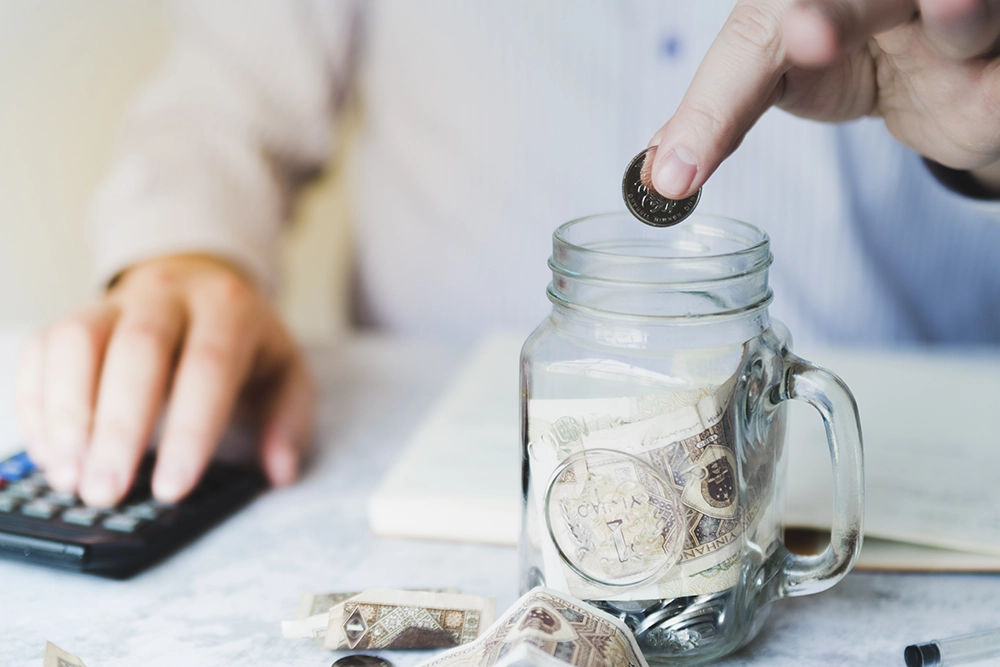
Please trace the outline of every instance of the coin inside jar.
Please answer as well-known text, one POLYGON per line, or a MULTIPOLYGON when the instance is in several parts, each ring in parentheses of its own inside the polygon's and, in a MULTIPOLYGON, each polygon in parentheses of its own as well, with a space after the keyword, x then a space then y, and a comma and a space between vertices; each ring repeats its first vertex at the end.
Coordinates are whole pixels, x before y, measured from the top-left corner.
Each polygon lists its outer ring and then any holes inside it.
POLYGON ((643 223, 656 227, 667 227, 675 225, 687 218, 695 210, 701 195, 701 188, 692 196, 679 200, 669 199, 656 192, 651 181, 652 158, 657 147, 653 146, 639 153, 630 163, 625 172, 622 185, 623 198, 630 212, 643 223))
POLYGON ((330 667, 393 667, 393 664, 387 660, 376 656, 361 654, 353 654, 341 658, 333 663, 330 667))

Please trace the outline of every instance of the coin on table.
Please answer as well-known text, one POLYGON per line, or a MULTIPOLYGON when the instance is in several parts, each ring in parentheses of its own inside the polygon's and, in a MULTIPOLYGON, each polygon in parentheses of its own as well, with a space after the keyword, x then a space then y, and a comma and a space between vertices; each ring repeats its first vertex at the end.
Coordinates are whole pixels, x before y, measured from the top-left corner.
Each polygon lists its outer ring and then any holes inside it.
POLYGON ((643 223, 656 227, 669 227, 679 223, 691 215, 698 203, 701 195, 701 188, 692 196, 679 200, 669 199, 656 192, 652 185, 651 178, 652 158, 657 147, 653 146, 639 153, 630 163, 625 172, 622 185, 623 198, 630 212, 643 223))
POLYGON ((339 659, 332 664, 331 667, 393 667, 393 664, 387 660, 376 656, 361 654, 349 655, 339 659))

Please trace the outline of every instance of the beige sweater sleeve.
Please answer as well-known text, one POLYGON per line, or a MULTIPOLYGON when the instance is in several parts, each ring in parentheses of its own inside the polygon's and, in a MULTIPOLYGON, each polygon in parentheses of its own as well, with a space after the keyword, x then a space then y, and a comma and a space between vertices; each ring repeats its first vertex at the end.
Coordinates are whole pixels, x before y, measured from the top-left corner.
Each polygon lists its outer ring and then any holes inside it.
POLYGON ((127 112, 113 168, 98 192, 91 213, 96 251, 96 279, 101 287, 128 266, 159 255, 194 252, 212 254, 238 265, 269 291, 275 280, 276 243, 298 184, 321 167, 333 150, 336 112, 348 88, 359 19, 357 7, 350 1, 264 0, 184 0, 171 6, 173 40, 160 70, 138 95, 127 112))

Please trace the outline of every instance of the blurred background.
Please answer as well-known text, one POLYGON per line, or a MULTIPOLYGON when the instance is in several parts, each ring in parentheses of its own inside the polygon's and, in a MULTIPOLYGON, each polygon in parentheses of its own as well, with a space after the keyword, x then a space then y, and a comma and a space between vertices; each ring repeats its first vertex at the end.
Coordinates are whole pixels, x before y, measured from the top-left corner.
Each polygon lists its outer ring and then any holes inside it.
MULTIPOLYGON (((0 333, 23 332, 42 326, 87 302, 99 288, 92 280, 92 259, 87 214, 92 194, 108 169, 119 121, 132 95, 156 67, 167 43, 168 18, 163 0, 4 0, 0 5, 0 293, 0 333)), ((289 323, 304 342, 327 339, 346 330, 347 277, 349 273, 349 229, 335 164, 307 191, 295 215, 295 223, 283 249, 283 276, 277 299, 289 323)))

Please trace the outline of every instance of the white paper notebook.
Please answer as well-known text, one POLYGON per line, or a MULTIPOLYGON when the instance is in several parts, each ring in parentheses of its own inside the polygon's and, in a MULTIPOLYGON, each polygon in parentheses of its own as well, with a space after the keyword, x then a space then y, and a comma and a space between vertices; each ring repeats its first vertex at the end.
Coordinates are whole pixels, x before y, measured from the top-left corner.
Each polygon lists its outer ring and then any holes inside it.
MULTIPOLYGON (((859 567, 888 570, 1000 571, 1000 428, 1000 353, 947 351, 935 353, 833 349, 812 351, 807 357, 842 376, 857 398, 864 432, 867 485, 866 544, 859 567)), ((480 344, 369 500, 370 530, 379 535, 504 544, 517 543, 520 517, 520 481, 518 361, 522 337, 494 335, 480 344)), ((788 437, 789 454, 786 525, 827 530, 832 512, 830 463, 822 421, 811 407, 793 402, 790 407, 788 437)))

